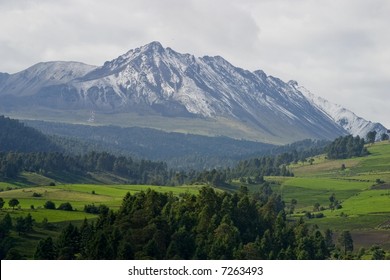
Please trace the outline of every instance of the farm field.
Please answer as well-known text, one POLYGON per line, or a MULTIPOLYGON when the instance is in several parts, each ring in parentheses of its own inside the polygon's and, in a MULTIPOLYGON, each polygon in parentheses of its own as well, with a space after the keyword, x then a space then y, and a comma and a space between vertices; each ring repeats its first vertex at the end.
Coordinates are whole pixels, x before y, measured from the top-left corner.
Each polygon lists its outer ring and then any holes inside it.
POLYGON ((287 204, 293 199, 297 200, 293 217, 305 216, 308 211, 314 215, 321 213, 324 217, 310 219, 306 222, 317 225, 322 229, 332 229, 336 232, 344 230, 350 230, 358 247, 367 245, 367 243, 380 245, 388 250, 390 249, 390 142, 381 142, 368 147, 370 155, 365 157, 342 160, 328 160, 323 156, 315 157, 312 166, 308 163, 291 165, 291 169, 296 176, 291 178, 267 177, 267 180, 279 182, 278 186, 274 187, 275 191, 279 193, 287 204), (333 193, 341 208, 330 210, 330 198, 333 193), (346 168, 342 171, 341 167, 344 163, 346 168), (318 202, 317 209, 313 206, 318 202), (323 208, 320 212, 318 208, 323 208))
POLYGON ((40 221, 45 217, 51 222, 58 222, 79 220, 96 217, 96 215, 87 214, 83 210, 85 205, 90 204, 94 204, 97 206, 103 204, 114 210, 120 207, 123 198, 128 192, 132 194, 150 189, 160 192, 172 193, 174 195, 178 195, 181 193, 190 193, 197 194, 201 186, 194 185, 174 187, 143 185, 107 185, 85 184, 66 184, 55 186, 30 187, 20 188, 4 191, 0 195, 6 202, 13 198, 17 198, 19 202, 18 209, 13 210, 8 207, 5 212, 10 212, 12 217, 17 217, 28 211, 36 221, 40 221), (62 203, 69 202, 75 211, 49 210, 44 208, 45 201, 50 201, 54 202, 57 208, 62 203))

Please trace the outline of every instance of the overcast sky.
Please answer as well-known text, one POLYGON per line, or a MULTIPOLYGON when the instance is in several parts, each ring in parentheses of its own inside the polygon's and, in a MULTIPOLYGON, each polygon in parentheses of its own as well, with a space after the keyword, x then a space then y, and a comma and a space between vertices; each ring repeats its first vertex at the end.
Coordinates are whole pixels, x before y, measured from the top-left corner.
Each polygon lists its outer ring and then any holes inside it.
POLYGON ((160 41, 163 45, 182 53, 190 53, 196 56, 220 55, 236 66, 250 70, 260 69, 285 81, 295 80, 313 93, 352 110, 358 115, 375 122, 380 122, 390 129, 390 1, 384 0, 108 0, 0 0, 0 72, 16 73, 38 62, 56 60, 77 61, 100 66, 107 60, 111 60, 128 51, 153 41, 160 41))

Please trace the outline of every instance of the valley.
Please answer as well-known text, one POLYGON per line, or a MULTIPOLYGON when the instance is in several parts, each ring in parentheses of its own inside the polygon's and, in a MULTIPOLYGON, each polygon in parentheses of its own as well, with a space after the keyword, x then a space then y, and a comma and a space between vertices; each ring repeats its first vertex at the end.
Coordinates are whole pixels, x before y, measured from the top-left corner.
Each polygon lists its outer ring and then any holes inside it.
MULTIPOLYGON (((324 155, 315 156, 311 164, 306 161, 293 164, 289 167, 294 173, 295 177, 265 176, 265 182, 269 183, 273 192, 280 195, 285 204, 288 221, 297 221, 302 218, 310 225, 317 225, 322 232, 329 228, 334 232, 335 243, 338 235, 343 231, 347 230, 351 232, 356 254, 360 248, 365 248, 367 252, 372 246, 376 245, 388 251, 390 250, 390 235, 389 231, 390 213, 390 189, 388 185, 390 178, 390 142, 380 142, 367 147, 370 155, 364 157, 339 160, 327 160, 324 155), (335 198, 340 208, 329 209, 331 195, 335 198), (341 170, 343 163, 346 168, 341 170)), ((35 236, 57 236, 60 228, 68 222, 79 224, 85 219, 96 220, 97 215, 84 212, 84 206, 89 205, 105 205, 116 212, 120 208, 124 196, 128 193, 135 194, 149 189, 179 197, 185 194, 196 195, 208 184, 197 184, 173 186, 134 185, 118 184, 113 181, 109 183, 114 177, 101 174, 100 180, 105 177, 105 184, 98 183, 97 177, 89 177, 90 182, 96 179, 95 183, 82 183, 72 184, 62 183, 60 178, 55 182, 55 186, 48 186, 54 180, 41 175, 30 173, 23 173, 19 181, 0 183, 1 196, 7 203, 10 198, 17 198, 20 203, 17 209, 13 210, 6 206, 0 212, 0 220, 7 213, 11 214, 12 220, 30 213, 35 221, 34 232, 23 236, 15 236, 20 244, 16 246, 29 246, 32 253, 39 240, 35 236), (58 205, 68 201, 73 207, 74 211, 68 211, 44 209, 44 204, 48 199, 58 205), (40 228, 44 219, 54 226, 52 231, 40 228), (42 196, 33 197, 34 192, 42 196)), ((250 183, 238 179, 231 181, 230 192, 239 190, 243 185, 254 193, 262 189, 262 184, 250 183)), ((33 257, 26 255, 27 259, 33 257)))

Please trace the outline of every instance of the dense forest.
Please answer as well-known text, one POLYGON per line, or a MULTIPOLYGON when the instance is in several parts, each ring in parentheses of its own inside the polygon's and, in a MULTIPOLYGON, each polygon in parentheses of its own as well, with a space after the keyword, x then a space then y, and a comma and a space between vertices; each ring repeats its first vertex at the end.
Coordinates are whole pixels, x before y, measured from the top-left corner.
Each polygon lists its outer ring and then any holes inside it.
MULTIPOLYGON (((103 150, 116 155, 123 155, 141 159, 148 159, 156 161, 164 161, 171 167, 178 169, 194 169, 198 170, 211 168, 232 166, 236 161, 244 158, 262 154, 276 146, 269 144, 244 140, 238 140, 226 137, 212 137, 182 133, 167 132, 155 129, 136 127, 100 126, 79 125, 59 123, 54 123, 38 121, 24 121, 27 125, 31 126, 48 135, 55 135, 67 139, 77 140, 81 143, 87 143, 94 147, 95 151, 103 150)), ((69 146, 63 141, 69 151, 76 153, 81 153, 80 146, 69 146)))
POLYGON ((54 143, 46 136, 41 133, 35 129, 26 126, 18 121, 7 118, 3 116, 0 116, 0 151, 31 152, 46 152, 61 151, 63 150, 54 143))
POLYGON ((168 169, 165 163, 161 162, 154 162, 146 160, 138 160, 136 161, 129 157, 117 157, 104 152, 100 153, 91 152, 85 155, 73 156, 60 153, 16 153, 10 152, 8 153, 0 153, 0 178, 6 179, 15 178, 23 171, 39 173, 50 177, 51 175, 68 174, 87 176, 89 172, 109 172, 128 179, 128 183, 135 184, 144 184, 165 185, 169 177, 168 169))
POLYGON ((205 186, 198 195, 183 194, 180 198, 166 193, 160 193, 150 190, 132 195, 127 193, 118 212, 106 210, 102 212, 96 222, 85 221, 80 227, 69 224, 55 241, 49 237, 39 243, 35 255, 35 259, 327 259, 333 246, 330 234, 326 237, 314 227, 310 227, 301 220, 294 222, 287 222, 284 210, 284 204, 280 197, 272 193, 268 185, 264 184, 258 192, 251 194, 244 188, 235 193, 219 192, 205 186))
POLYGON ((47 135, 56 135, 52 139, 67 151, 73 154, 81 154, 93 151, 100 152, 105 151, 115 155, 129 156, 135 158, 166 162, 169 167, 178 170, 186 170, 191 169, 198 170, 233 167, 241 160, 258 157, 276 155, 295 150, 303 157, 321 153, 328 142, 321 140, 306 140, 284 146, 277 146, 263 143, 244 140, 239 140, 226 137, 211 137, 180 133, 170 133, 158 130, 138 127, 95 126, 54 123, 39 121, 23 121, 28 125, 37 129, 47 135))

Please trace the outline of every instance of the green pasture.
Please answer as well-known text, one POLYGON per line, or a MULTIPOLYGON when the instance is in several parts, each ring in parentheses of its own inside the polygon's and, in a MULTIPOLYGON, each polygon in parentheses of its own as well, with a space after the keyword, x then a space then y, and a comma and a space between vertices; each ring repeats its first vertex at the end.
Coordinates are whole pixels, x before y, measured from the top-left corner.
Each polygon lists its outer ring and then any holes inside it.
POLYGON ((353 216, 356 215, 367 215, 388 213, 388 219, 390 219, 390 190, 366 190, 355 195, 351 197, 343 202, 343 208, 336 211, 328 211, 327 216, 336 216, 343 212, 344 214, 353 216))
POLYGON ((19 217, 26 217, 29 212, 37 224, 40 223, 46 218, 50 223, 55 223, 67 221, 71 222, 84 220, 85 218, 89 219, 98 217, 95 215, 86 213, 82 211, 72 211, 52 210, 46 209, 42 208, 32 210, 28 208, 24 208, 12 210, 13 209, 7 209, 7 211, 3 211, 0 214, 1 219, 5 213, 10 213, 11 217, 15 219, 19 217))
MULTIPOLYGON (((352 180, 348 180, 325 178, 294 177, 282 182, 280 186, 274 188, 275 191, 280 194, 285 202, 289 202, 295 198, 298 202, 296 207, 296 211, 303 211, 301 210, 311 211, 314 204, 318 202, 322 206, 327 207, 329 204, 329 197, 334 193, 338 201, 343 201, 360 192, 365 189, 367 189, 373 184, 369 182, 363 182, 352 180)), ((268 179, 272 181, 272 177, 268 179)))
POLYGON ((345 159, 339 160, 331 160, 325 159, 325 155, 320 156, 312 158, 314 159, 313 165, 308 163, 309 162, 294 164, 290 165, 290 169, 292 170, 296 177, 319 177, 323 178, 334 177, 343 177, 347 175, 351 175, 355 173, 353 173, 353 169, 360 164, 361 160, 360 158, 345 159), (346 170, 342 171, 341 170, 342 163, 346 166, 346 170))
POLYGON ((390 142, 386 141, 367 146, 370 155, 362 157, 347 159, 330 160, 326 159, 325 155, 314 157, 314 161, 313 164, 305 163, 300 163, 289 166, 297 177, 344 177, 359 176, 363 174, 383 173, 390 172, 390 142), (342 172, 341 167, 343 163, 347 169, 342 172))
POLYGON ((326 209, 320 212, 325 215, 321 218, 306 219, 308 223, 317 225, 322 229, 330 228, 336 232, 351 230, 356 246, 369 247, 373 244, 378 244, 385 248, 390 249, 390 233, 388 229, 384 229, 381 225, 390 223, 390 190, 386 187, 379 189, 372 189, 379 179, 385 186, 390 184, 390 142, 381 142, 367 147, 370 154, 366 157, 338 160, 328 160, 324 156, 315 157, 312 166, 308 163, 300 163, 290 166, 296 177, 292 178, 266 178, 270 181, 278 181, 280 186, 274 188, 288 204, 294 197, 298 202, 293 216, 298 217, 304 215, 303 211, 309 211, 315 214, 319 212, 313 212, 313 207, 316 202, 326 209), (333 192, 341 205, 342 209, 332 210, 328 208, 330 203, 329 198, 333 192), (341 164, 345 164, 346 170, 341 170, 341 164))
POLYGON ((5 201, 4 209, 10 213, 14 217, 25 214, 29 212, 37 222, 46 217, 49 221, 56 222, 71 220, 82 220, 85 218, 95 217, 94 215, 90 215, 83 212, 85 204, 93 204, 97 205, 104 204, 113 209, 117 209, 121 205, 123 198, 128 192, 132 194, 150 189, 160 192, 169 193, 176 195, 183 193, 197 194, 202 186, 184 186, 174 187, 143 185, 105 185, 83 184, 68 184, 66 185, 18 188, 1 192, 0 195, 5 201), (50 210, 44 209, 44 203, 49 200, 54 202, 57 208, 62 203, 69 202, 76 211, 70 211, 50 210), (8 201, 13 198, 17 198, 20 203, 14 210, 8 206, 8 201), (34 198, 33 193, 41 195, 34 198))

